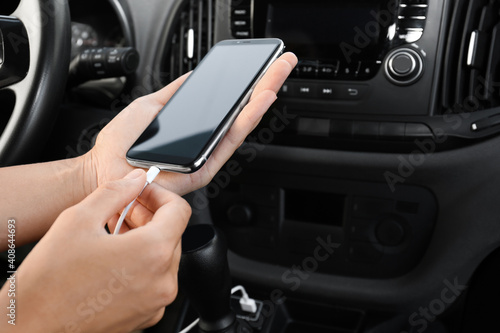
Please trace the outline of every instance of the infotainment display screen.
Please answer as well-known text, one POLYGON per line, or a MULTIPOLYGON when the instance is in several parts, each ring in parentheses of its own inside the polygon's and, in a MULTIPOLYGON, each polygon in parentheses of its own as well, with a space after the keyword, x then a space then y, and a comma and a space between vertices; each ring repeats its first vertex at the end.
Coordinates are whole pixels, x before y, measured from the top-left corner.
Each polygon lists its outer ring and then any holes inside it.
POLYGON ((337 59, 343 62, 362 61, 374 61, 382 58, 388 40, 391 36, 391 29, 395 29, 395 20, 393 0, 363 0, 335 1, 311 0, 306 2, 294 0, 263 0, 254 2, 255 10, 254 28, 257 36, 264 37, 277 37, 283 40, 288 50, 295 52, 302 59, 326 60, 337 59))

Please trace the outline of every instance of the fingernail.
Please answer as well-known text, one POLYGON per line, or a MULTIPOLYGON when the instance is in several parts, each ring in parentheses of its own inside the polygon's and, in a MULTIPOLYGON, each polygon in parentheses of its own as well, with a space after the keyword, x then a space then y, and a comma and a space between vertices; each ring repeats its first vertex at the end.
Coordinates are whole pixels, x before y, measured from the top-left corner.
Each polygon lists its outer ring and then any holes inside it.
POLYGON ((145 172, 143 170, 139 169, 135 169, 124 177, 126 179, 136 179, 141 177, 145 172))

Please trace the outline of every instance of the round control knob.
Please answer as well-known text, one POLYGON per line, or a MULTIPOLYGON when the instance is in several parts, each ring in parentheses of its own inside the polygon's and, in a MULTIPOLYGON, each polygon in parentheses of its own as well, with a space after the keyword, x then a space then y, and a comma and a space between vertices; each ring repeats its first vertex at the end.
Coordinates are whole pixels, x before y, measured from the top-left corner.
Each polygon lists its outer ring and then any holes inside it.
POLYGON ((398 85, 407 85, 412 84, 420 78, 423 72, 423 61, 421 55, 412 49, 406 48, 401 48, 393 51, 389 54, 385 63, 385 69, 386 75, 391 82, 398 85))
POLYGON ((402 243, 405 237, 405 231, 403 226, 396 220, 392 218, 388 218, 381 221, 376 227, 375 231, 377 240, 379 241, 379 243, 385 246, 397 246, 402 243))
POLYGON ((403 76, 407 75, 415 70, 416 64, 416 62, 414 58, 409 54, 405 52, 398 54, 392 59, 391 58, 392 64, 390 68, 392 69, 394 74, 399 76, 403 76))

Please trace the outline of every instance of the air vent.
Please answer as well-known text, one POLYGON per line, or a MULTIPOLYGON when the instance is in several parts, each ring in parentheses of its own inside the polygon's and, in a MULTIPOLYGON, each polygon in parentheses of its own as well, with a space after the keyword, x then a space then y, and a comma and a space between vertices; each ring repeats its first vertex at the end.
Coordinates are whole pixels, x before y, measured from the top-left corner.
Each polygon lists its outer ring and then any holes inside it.
POLYGON ((194 69, 211 47, 213 43, 214 17, 215 0, 187 0, 180 8, 176 15, 178 19, 170 41, 170 50, 167 54, 167 68, 169 68, 169 80, 171 81, 183 74, 194 69))
POLYGON ((472 112, 500 106, 500 0, 460 0, 456 2, 452 19, 445 62, 445 68, 443 84, 443 105, 445 109, 457 112, 472 112))

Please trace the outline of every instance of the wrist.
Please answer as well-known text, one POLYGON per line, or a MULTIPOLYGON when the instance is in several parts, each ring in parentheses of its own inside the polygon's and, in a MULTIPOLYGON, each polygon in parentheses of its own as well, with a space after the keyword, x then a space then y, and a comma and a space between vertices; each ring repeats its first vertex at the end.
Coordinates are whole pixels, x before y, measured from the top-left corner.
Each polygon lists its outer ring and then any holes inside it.
POLYGON ((79 183, 81 184, 83 193, 83 198, 87 196, 97 189, 98 185, 98 175, 95 166, 95 157, 92 150, 87 153, 77 158, 80 166, 79 178, 80 176, 79 183))

